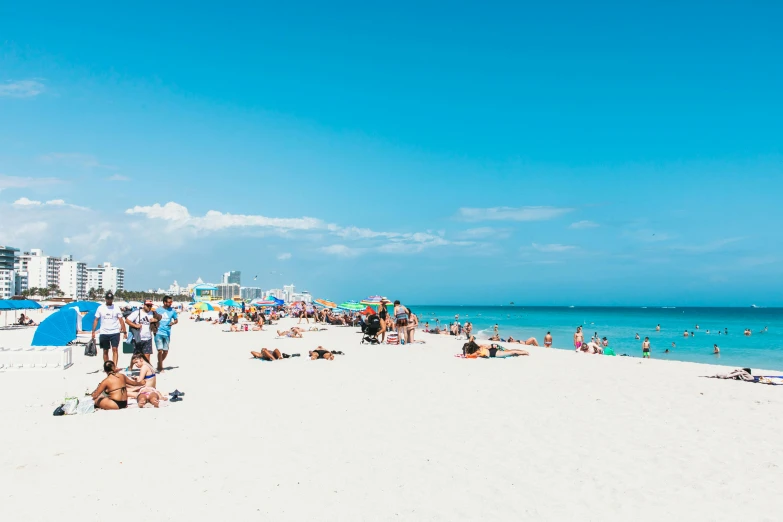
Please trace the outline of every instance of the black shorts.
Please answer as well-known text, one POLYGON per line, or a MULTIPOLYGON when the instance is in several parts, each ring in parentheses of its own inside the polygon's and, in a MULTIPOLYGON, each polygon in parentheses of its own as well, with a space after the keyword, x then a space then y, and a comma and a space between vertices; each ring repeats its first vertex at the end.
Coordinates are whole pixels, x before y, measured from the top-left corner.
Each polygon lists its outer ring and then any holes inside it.
POLYGON ((146 340, 136 340, 134 343, 134 354, 142 353, 148 355, 152 355, 152 339, 146 340))
POLYGON ((106 350, 112 347, 116 348, 119 347, 120 339, 120 333, 116 333, 114 334, 100 334, 99 339, 99 345, 101 349, 106 350))

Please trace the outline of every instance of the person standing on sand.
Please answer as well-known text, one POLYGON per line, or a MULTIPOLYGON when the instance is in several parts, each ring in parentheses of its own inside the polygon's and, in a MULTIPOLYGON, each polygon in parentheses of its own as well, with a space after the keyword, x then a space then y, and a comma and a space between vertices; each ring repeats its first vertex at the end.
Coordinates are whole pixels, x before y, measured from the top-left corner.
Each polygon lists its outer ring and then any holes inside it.
POLYGON ((645 337, 645 339, 642 345, 643 353, 643 358, 650 358, 651 355, 650 350, 650 346, 649 337, 645 337))
POLYGON ((108 349, 112 348, 112 360, 116 368, 118 361, 118 349, 121 333, 127 340, 127 331, 122 312, 119 307, 113 305, 114 294, 110 291, 105 294, 105 304, 99 306, 96 311, 91 334, 91 338, 94 342, 96 330, 99 320, 101 324, 99 340, 99 345, 103 352, 104 363, 108 361, 108 349))
POLYGON ((582 332, 582 327, 578 325, 576 332, 575 331, 573 342, 574 340, 574 346, 576 351, 580 351, 582 347, 584 336, 582 332))
POLYGON ((389 328, 389 321, 387 305, 388 301, 382 300, 379 305, 378 316, 380 320, 381 331, 381 337, 380 342, 383 343, 385 342, 387 329, 389 328))
POLYGON ((172 307, 173 300, 171 296, 165 296, 163 302, 163 307, 157 310, 161 317, 159 323, 158 330, 154 338, 155 346, 157 350, 157 360, 158 358, 157 368, 158 372, 163 371, 163 364, 169 352, 170 342, 171 326, 178 324, 178 317, 177 313, 172 307))
POLYGON ((419 323, 418 317, 413 312, 408 309, 410 314, 408 324, 406 328, 407 334, 406 343, 414 343, 415 333, 419 323))
POLYGON ((552 337, 551 332, 548 331, 544 338, 544 344, 546 348, 551 348, 553 341, 552 337))
MULTIPOLYGON (((128 326, 135 330, 133 342, 135 354, 143 354, 151 358, 152 350, 152 338, 151 325, 155 320, 152 311, 152 300, 145 300, 143 307, 131 313, 125 320, 128 326)), ((157 372, 161 372, 160 367, 157 372)))
POLYGON ((401 304, 399 300, 395 300, 393 313, 394 313, 396 332, 397 331, 400 340, 404 345, 407 335, 407 329, 409 314, 409 310, 401 304))

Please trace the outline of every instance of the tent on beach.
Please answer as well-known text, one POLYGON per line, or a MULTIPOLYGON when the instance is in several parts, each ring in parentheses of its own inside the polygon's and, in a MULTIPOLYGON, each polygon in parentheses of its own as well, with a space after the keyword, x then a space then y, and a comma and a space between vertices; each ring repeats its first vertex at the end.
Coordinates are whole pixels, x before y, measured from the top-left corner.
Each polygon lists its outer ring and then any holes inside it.
POLYGON ((32 341, 31 346, 65 346, 77 338, 77 326, 79 318, 76 308, 70 308, 68 309, 62 309, 54 313, 47 318, 37 327, 32 341))

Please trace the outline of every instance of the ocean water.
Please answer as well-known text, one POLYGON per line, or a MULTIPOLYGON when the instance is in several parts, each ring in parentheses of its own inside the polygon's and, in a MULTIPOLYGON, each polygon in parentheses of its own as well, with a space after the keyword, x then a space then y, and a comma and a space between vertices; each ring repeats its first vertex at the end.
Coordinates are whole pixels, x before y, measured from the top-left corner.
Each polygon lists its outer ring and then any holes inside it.
POLYGON ((486 339, 492 335, 494 325, 498 324, 501 339, 512 335, 516 340, 535 337, 541 345, 547 331, 551 331, 555 347, 573 350, 573 335, 577 326, 582 326, 587 341, 597 332, 602 339, 605 335, 616 353, 641 357, 641 344, 645 336, 650 337, 653 358, 743 367, 751 367, 783 371, 783 308, 763 308, 589 307, 534 307, 512 306, 489 307, 451 306, 410 306, 423 324, 427 320, 433 328, 438 319, 442 325, 453 322, 456 314, 460 315, 460 322, 472 321, 477 339, 486 339), (694 337, 685 338, 682 333, 686 330, 696 333, 694 337), (721 354, 713 355, 713 344, 718 344, 721 354), (749 327, 753 333, 749 338, 742 333, 749 327), (657 324, 661 324, 661 332, 656 332, 657 324), (637 333, 642 337, 639 341, 634 338, 637 333), (668 348, 671 353, 663 353, 668 348))

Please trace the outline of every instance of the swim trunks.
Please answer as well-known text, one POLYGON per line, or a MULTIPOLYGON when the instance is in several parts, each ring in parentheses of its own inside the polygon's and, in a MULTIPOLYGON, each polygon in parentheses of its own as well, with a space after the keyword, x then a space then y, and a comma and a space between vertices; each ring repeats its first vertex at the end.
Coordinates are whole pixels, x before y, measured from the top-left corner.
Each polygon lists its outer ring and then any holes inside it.
POLYGON ((116 333, 114 334, 100 334, 99 339, 99 345, 101 349, 106 350, 112 347, 116 349, 119 345, 120 339, 120 333, 116 333))

